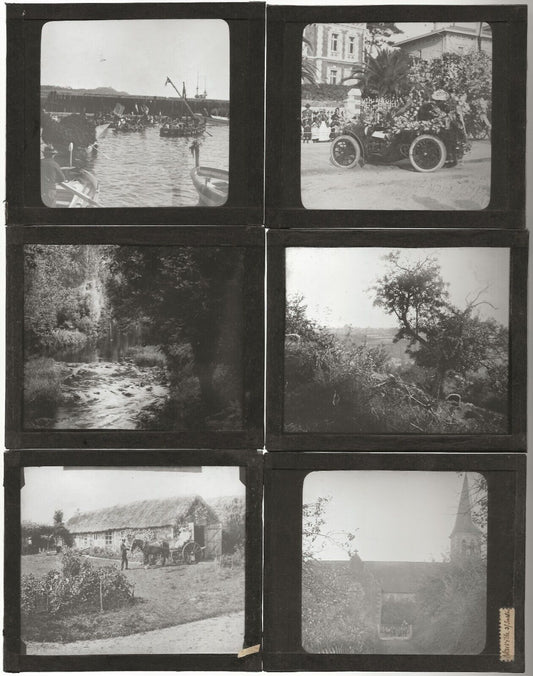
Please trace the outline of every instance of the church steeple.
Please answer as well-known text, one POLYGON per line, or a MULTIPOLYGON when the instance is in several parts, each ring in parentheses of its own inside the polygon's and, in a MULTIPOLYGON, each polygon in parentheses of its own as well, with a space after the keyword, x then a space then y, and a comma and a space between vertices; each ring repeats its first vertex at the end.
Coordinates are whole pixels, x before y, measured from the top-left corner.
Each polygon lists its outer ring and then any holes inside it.
POLYGON ((453 530, 450 536, 451 542, 451 549, 450 553, 452 562, 460 562, 473 557, 478 558, 481 554, 481 538, 482 534, 479 528, 473 523, 467 473, 465 472, 459 505, 453 530))

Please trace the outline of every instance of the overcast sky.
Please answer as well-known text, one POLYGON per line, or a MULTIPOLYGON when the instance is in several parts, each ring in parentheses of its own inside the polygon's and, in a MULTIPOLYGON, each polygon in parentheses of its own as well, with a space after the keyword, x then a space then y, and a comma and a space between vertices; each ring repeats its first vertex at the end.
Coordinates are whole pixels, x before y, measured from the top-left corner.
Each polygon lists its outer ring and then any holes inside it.
MULTIPOLYGON (((331 500, 326 509, 323 532, 344 531, 355 533, 355 546, 362 560, 405 561, 421 561, 442 560, 442 556, 449 553, 449 537, 454 525, 464 476, 454 472, 374 471, 313 471, 304 481, 303 504, 313 503, 320 497, 331 496, 331 500)), ((345 560, 349 558, 339 547, 329 546, 321 552, 320 558, 331 560, 345 560)), ((475 473, 468 473, 470 489, 476 477, 475 473)))
MULTIPOLYGON (((308 317, 327 327, 340 327, 345 326, 381 328, 397 326, 397 320, 379 308, 373 307, 374 294, 370 289, 385 270, 386 264, 382 259, 386 254, 399 249, 374 247, 360 248, 319 248, 304 247, 286 249, 286 286, 287 298, 297 294, 304 296, 308 317)), ((481 298, 491 302, 494 308, 484 304, 478 308, 481 317, 493 317, 502 324, 508 326, 509 304, 509 248, 484 248, 466 247, 433 249, 417 248, 401 250, 405 260, 414 261, 429 255, 436 257, 440 265, 443 279, 449 283, 450 302, 461 308, 465 308, 465 300, 470 293, 470 298, 488 285, 487 291, 481 298)))
POLYGON ((239 481, 239 467, 210 467, 202 467, 202 472, 192 472, 176 468, 172 471, 165 468, 126 468, 112 469, 76 468, 64 469, 60 467, 34 467, 25 469, 25 485, 21 492, 21 520, 48 524, 52 523, 55 510, 63 509, 65 521, 75 514, 76 510, 86 511, 148 499, 163 498, 197 494, 207 500, 221 496, 245 496, 245 486, 239 481))
POLYGON ((198 73, 200 80, 199 90, 203 92, 205 77, 208 97, 229 100, 229 27, 224 20, 124 20, 48 22, 42 29, 41 84, 79 88, 109 87, 132 94, 162 96, 177 96, 171 85, 163 86, 168 75, 181 92, 181 83, 185 81, 188 96, 194 97, 198 73))

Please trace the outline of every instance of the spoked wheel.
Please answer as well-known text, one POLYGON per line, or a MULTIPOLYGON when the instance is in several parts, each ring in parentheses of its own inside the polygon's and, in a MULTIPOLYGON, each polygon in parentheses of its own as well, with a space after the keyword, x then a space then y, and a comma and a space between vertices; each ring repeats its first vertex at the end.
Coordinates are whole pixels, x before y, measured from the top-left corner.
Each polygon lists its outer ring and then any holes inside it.
POLYGON ((330 155, 330 160, 333 165, 339 168, 348 169, 355 167, 360 162, 362 154, 361 147, 358 141, 350 135, 341 135, 333 140, 331 144, 330 155))
POLYGON ((188 564, 195 564, 199 562, 203 557, 203 551, 199 544, 191 541, 185 544, 183 548, 183 560, 188 564))
POLYGON ((426 173, 435 171, 443 167, 447 154, 445 145, 442 140, 435 136, 427 134, 416 137, 411 144, 409 151, 409 159, 414 169, 419 172, 426 173))

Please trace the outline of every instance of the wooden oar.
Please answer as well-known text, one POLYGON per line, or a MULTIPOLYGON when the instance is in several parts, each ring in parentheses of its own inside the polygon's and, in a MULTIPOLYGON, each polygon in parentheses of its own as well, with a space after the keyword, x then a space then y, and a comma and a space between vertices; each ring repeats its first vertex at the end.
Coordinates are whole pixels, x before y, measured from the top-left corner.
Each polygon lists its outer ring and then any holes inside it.
POLYGON ((64 181, 58 184, 64 188, 86 201, 90 204, 97 207, 103 207, 103 205, 97 201, 90 197, 86 195, 82 192, 74 188, 64 181))
MULTIPOLYGON (((174 84, 168 75, 165 84, 170 83, 178 95, 184 102, 192 117, 196 117, 196 115, 192 110, 189 105, 186 99, 179 91, 174 84)), ((210 136, 212 136, 212 134, 206 129, 204 129, 205 133, 206 133, 210 136)))

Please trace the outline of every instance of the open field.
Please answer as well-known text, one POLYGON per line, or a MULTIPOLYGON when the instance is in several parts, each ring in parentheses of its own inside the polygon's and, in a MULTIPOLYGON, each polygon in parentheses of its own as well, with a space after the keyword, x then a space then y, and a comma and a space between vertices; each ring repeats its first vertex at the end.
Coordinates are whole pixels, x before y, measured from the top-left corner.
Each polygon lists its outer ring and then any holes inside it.
MULTIPOLYGON (((81 614, 54 617, 44 613, 38 614, 22 621, 22 638, 26 641, 63 643, 91 639, 102 639, 139 633, 188 623, 238 612, 244 610, 244 568, 227 569, 218 567, 214 562, 203 562, 195 565, 173 565, 146 569, 137 566, 125 572, 129 581, 135 585, 135 598, 133 603, 120 609, 101 612, 85 612, 81 614)), ((22 556, 22 574, 45 575, 49 570, 61 568, 61 556, 40 554, 22 556)), ((91 564, 95 566, 118 565, 108 560, 90 558, 91 564)))

